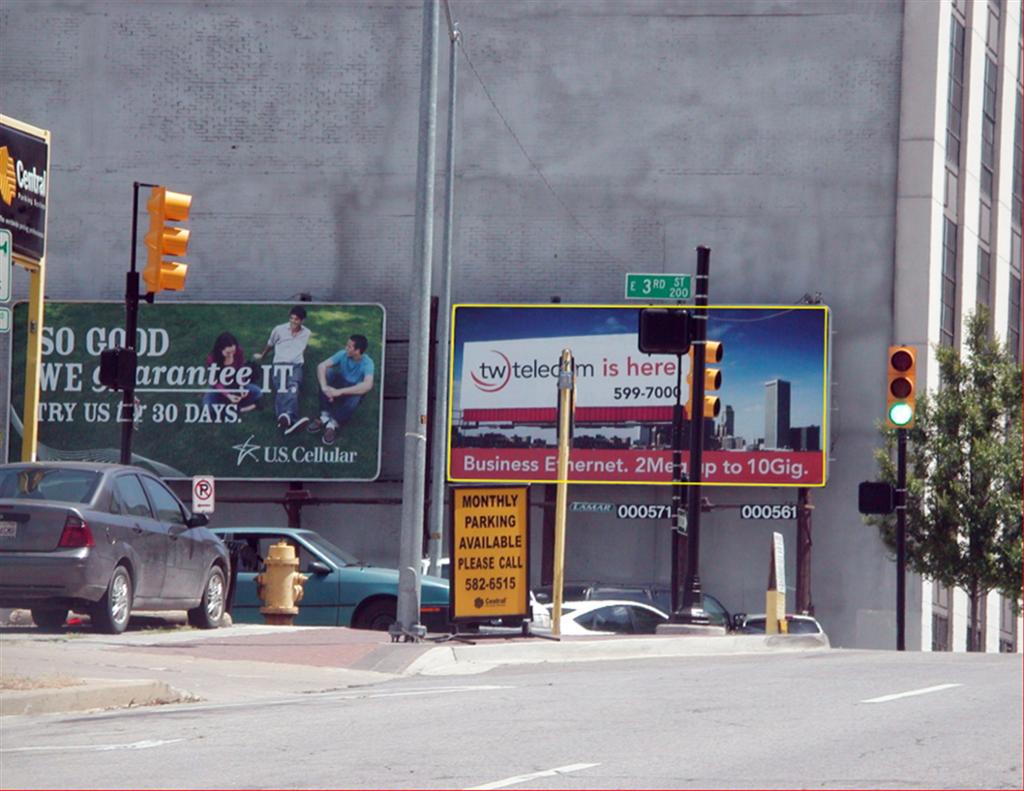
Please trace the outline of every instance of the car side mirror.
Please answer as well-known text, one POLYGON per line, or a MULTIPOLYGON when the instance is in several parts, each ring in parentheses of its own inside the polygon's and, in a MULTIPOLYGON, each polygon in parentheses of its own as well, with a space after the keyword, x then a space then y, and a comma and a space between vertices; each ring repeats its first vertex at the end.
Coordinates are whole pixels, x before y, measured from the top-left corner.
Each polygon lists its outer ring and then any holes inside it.
POLYGON ((209 517, 203 513, 196 513, 189 516, 185 523, 190 528, 205 526, 209 524, 209 517))
POLYGON ((317 560, 312 560, 308 565, 308 571, 318 576, 324 576, 331 573, 331 569, 324 563, 317 560))
POLYGON ((741 629, 744 623, 746 617, 746 613, 737 613, 732 616, 731 623, 731 629, 735 631, 741 629))

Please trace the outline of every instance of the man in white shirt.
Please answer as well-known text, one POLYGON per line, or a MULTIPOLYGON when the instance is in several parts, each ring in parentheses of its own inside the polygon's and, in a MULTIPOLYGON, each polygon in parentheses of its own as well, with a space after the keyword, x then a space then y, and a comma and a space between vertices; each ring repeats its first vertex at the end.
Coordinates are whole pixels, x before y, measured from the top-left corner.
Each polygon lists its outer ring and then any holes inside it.
POLYGON ((303 324, 307 311, 300 305, 292 308, 287 322, 273 328, 263 352, 252 357, 258 363, 273 348, 273 380, 276 384, 275 405, 278 426, 287 436, 309 421, 307 417, 299 417, 299 394, 303 378, 304 352, 312 333, 303 324))

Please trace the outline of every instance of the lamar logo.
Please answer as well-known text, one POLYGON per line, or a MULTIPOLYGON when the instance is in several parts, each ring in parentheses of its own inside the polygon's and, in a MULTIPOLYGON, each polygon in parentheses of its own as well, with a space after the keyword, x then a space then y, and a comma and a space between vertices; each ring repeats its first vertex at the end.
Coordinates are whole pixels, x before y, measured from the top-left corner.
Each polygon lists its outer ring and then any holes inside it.
POLYGON ((14 158, 10 154, 7 147, 4 146, 0 148, 0 199, 9 206, 12 205, 17 192, 16 167, 14 158))
POLYGON ((503 389, 508 383, 511 377, 513 367, 508 357, 499 351, 490 350, 504 362, 492 365, 481 363, 478 368, 480 376, 473 372, 470 373, 470 377, 478 389, 486 393, 494 393, 503 389))

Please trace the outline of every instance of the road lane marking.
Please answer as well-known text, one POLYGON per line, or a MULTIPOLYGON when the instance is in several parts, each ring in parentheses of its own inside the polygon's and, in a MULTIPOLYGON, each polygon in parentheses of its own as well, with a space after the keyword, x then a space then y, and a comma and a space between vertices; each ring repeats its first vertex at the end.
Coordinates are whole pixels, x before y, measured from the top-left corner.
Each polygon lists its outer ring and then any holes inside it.
POLYGON ((131 743, 99 745, 74 745, 34 746, 14 748, 6 748, 0 749, 0 753, 32 752, 49 751, 93 751, 136 750, 147 749, 184 741, 184 738, 165 740, 145 740, 131 743))
POLYGON ((184 702, 155 707, 145 707, 104 712, 77 717, 73 721, 135 717, 189 715, 202 711, 225 711, 237 709, 277 707, 298 704, 306 704, 317 701, 353 701, 392 697, 406 697, 514 689, 512 685, 465 685, 390 692, 368 692, 365 688, 359 691, 347 689, 342 692, 336 689, 311 691, 298 696, 226 703, 192 703, 184 702))
POLYGON ((962 684, 956 683, 948 683, 915 690, 887 695, 861 701, 861 703, 882 703, 903 698, 922 695, 962 686, 962 684))
POLYGON ((495 789, 526 782, 541 778, 555 776, 598 766, 598 763, 578 763, 555 768, 548 770, 510 777, 505 779, 481 785, 471 787, 466 791, 485 791, 489 789, 495 789))

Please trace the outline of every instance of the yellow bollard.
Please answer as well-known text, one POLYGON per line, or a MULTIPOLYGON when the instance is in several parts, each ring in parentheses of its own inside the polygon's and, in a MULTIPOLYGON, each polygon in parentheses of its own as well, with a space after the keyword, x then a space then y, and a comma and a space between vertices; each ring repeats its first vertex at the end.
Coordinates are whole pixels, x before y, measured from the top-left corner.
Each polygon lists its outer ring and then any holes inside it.
POLYGON ((268 625, 292 625, 294 617, 298 612, 297 602, 302 599, 304 591, 303 585, 309 577, 298 572, 299 561, 292 545, 283 539, 270 547, 265 563, 267 569, 256 577, 257 591, 259 597, 264 604, 260 611, 268 625))

